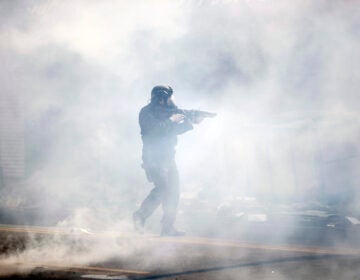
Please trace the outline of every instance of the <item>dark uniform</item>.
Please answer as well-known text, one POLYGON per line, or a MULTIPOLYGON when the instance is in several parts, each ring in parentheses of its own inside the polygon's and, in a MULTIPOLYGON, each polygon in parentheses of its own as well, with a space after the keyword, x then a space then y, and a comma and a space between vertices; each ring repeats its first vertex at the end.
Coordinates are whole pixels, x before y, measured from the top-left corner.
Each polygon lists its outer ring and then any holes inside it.
POLYGON ((134 223, 141 221, 142 227, 147 219, 161 203, 164 215, 162 220, 163 226, 162 235, 174 235, 173 225, 175 221, 179 199, 179 178, 177 168, 175 161, 175 147, 177 143, 177 135, 184 133, 193 128, 192 124, 186 119, 182 122, 174 122, 170 120, 171 116, 179 111, 175 105, 171 106, 161 105, 155 102, 152 102, 141 109, 139 116, 139 121, 143 145, 142 155, 143 165, 148 181, 153 183, 154 187, 142 203, 140 209, 134 213, 134 223))

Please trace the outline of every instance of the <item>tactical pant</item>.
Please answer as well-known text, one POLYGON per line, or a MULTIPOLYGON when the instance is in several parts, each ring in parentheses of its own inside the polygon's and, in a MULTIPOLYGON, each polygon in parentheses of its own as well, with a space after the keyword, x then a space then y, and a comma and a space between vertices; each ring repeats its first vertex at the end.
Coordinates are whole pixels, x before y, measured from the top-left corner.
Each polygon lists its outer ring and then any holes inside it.
POLYGON ((175 221, 176 217, 179 200, 179 178, 177 168, 175 161, 172 161, 165 166, 153 166, 149 167, 145 166, 144 167, 148 180, 154 184, 154 187, 149 194, 142 203, 140 209, 136 213, 145 220, 155 211, 157 207, 161 204, 163 209, 163 217, 162 222, 164 227, 172 226, 175 221))

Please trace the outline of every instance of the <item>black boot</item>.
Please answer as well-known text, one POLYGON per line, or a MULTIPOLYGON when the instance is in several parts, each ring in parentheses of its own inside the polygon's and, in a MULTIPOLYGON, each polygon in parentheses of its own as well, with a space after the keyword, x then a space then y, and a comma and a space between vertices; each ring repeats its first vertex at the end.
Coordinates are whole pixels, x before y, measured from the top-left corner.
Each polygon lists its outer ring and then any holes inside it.
POLYGON ((163 226, 161 233, 161 236, 184 236, 186 233, 185 232, 176 230, 173 226, 163 226))
POLYGON ((136 212, 133 215, 133 222, 135 231, 141 234, 145 233, 144 232, 145 219, 140 215, 136 212))

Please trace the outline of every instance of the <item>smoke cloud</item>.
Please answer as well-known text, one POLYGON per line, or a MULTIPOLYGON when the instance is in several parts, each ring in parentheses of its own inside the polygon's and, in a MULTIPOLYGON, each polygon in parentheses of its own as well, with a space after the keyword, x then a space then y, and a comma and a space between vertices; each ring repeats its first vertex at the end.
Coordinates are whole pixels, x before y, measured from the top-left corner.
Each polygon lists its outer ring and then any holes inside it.
POLYGON ((265 201, 293 202, 314 200, 347 206, 347 211, 359 211, 359 139, 360 37, 359 4, 355 1, 219 1, 61 1, 44 0, 40 1, 1 1, 0 56, 3 66, 0 73, 3 100, 11 100, 19 105, 24 125, 25 161, 23 192, 27 194, 28 203, 40 204, 50 211, 43 211, 62 226, 129 229, 128 219, 150 189, 141 166, 141 143, 137 112, 149 101, 151 88, 159 83, 173 86, 176 104, 182 108, 218 112, 218 117, 203 122, 192 131, 180 137, 177 152, 182 192, 186 195, 208 192, 214 197, 254 196, 265 201))

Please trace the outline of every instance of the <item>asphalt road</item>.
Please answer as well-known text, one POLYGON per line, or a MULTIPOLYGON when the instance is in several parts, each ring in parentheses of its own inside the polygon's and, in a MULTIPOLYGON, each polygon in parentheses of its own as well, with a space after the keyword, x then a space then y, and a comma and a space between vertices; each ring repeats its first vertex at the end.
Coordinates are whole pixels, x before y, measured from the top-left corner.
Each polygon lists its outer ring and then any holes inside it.
POLYGON ((234 239, 193 237, 167 238, 150 235, 138 235, 130 233, 103 231, 94 232, 82 229, 51 228, 45 227, 29 227, 1 225, 0 230, 1 249, 0 268, 0 277, 15 279, 278 279, 360 279, 360 248, 302 246, 298 245, 250 243, 234 239))

